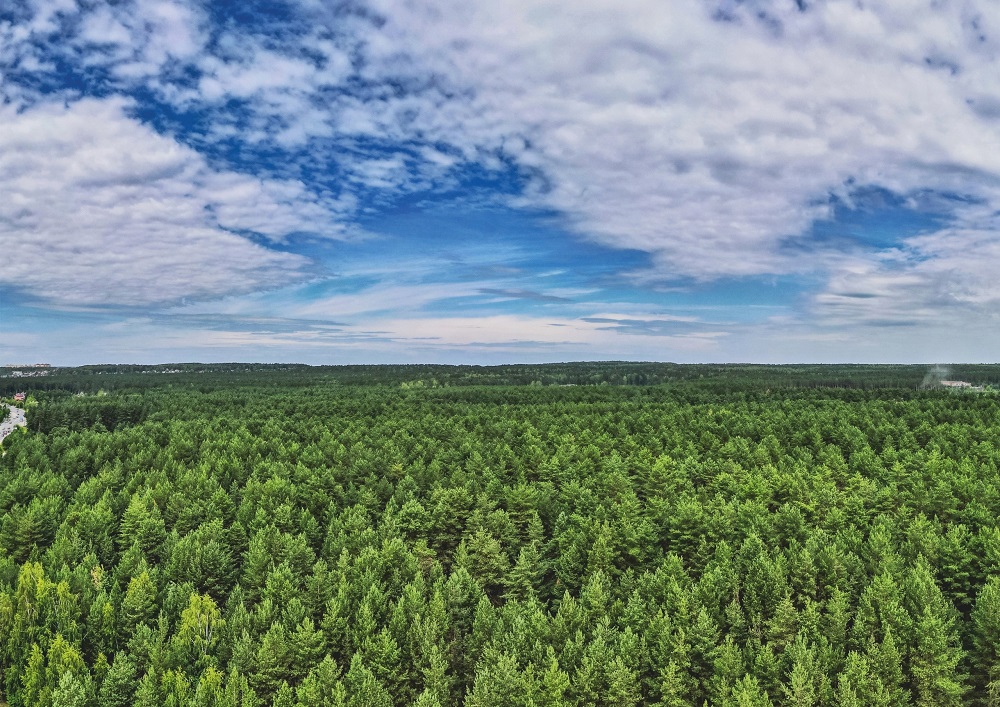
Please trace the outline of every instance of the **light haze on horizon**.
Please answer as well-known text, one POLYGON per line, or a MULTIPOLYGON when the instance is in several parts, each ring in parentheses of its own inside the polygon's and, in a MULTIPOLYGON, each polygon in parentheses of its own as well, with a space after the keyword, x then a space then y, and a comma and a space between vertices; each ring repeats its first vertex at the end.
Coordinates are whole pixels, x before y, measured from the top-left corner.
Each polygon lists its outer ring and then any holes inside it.
POLYGON ((0 361, 53 364, 260 361, 320 364, 430 362, 479 364, 581 360, 800 362, 997 362, 1000 298, 1000 5, 983 0, 861 3, 850 0, 611 0, 482 2, 381 0, 252 2, 15 0, 0 7, 0 361))

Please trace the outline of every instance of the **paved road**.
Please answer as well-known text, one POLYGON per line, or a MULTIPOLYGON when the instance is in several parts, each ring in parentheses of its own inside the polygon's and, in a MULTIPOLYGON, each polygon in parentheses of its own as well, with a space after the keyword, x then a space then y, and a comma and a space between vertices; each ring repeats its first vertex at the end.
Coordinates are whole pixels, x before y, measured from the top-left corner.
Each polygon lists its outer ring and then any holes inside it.
POLYGON ((0 442, 15 430, 16 427, 22 427, 26 426, 25 410, 12 406, 8 406, 10 409, 10 414, 0 425, 0 442))

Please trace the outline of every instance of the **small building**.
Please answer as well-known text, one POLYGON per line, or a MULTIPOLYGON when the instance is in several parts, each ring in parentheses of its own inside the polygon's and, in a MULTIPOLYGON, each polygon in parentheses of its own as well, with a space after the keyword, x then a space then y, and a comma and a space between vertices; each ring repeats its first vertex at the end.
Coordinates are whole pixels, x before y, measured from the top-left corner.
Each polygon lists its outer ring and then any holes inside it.
POLYGON ((14 398, 15 402, 21 402, 25 401, 26 397, 26 393, 21 392, 14 394, 14 398))
POLYGON ((940 384, 945 387, 956 388, 968 388, 973 387, 971 383, 964 381, 947 380, 941 380, 940 384))

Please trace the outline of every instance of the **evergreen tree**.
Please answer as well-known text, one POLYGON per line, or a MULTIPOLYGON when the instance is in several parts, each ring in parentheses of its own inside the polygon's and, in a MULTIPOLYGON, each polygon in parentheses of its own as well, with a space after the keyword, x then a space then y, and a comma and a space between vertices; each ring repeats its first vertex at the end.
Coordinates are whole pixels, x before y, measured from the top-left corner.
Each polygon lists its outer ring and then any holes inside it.
POLYGON ((120 653, 115 658, 100 688, 98 701, 99 707, 128 707, 132 704, 138 685, 135 663, 124 653, 120 653))
POLYGON ((962 704, 962 695, 966 692, 963 676, 958 669, 964 654, 958 644, 956 635, 948 620, 927 607, 917 621, 915 633, 915 645, 910 657, 916 705, 920 707, 949 707, 962 704))
POLYGON ((973 667, 975 685, 978 691, 985 691, 988 685, 1000 682, 1000 576, 991 576, 977 596, 971 619, 973 627, 973 649, 970 662, 973 667))
POLYGON ((567 696, 571 686, 569 675, 560 666, 553 647, 549 646, 547 650, 545 662, 546 666, 540 677, 538 691, 535 700, 538 707, 565 707, 569 704, 567 696))
POLYGON ((523 703, 524 689, 523 679, 518 670, 515 658, 507 653, 499 652, 484 658, 477 670, 472 690, 466 701, 467 707, 514 707, 523 703))
POLYGON ((86 707, 88 700, 87 690, 85 684, 75 675, 71 672, 67 671, 60 676, 58 685, 52 694, 52 707, 86 707))
POLYGON ((965 691, 965 677, 958 669, 964 657, 955 623, 955 611, 938 587, 927 560, 920 558, 908 577, 908 596, 915 618, 913 647, 910 656, 910 662, 915 702, 920 707, 960 705, 965 691))
POLYGON ((135 697, 134 703, 135 707, 162 707, 164 703, 154 675, 148 672, 140 681, 135 697))
POLYGON ((733 687, 729 697, 723 704, 733 707, 771 707, 772 703, 767 695, 752 676, 746 676, 737 682, 733 687))
POLYGON ((326 656, 317 666, 312 669, 297 689, 297 704, 306 707, 313 705, 329 705, 329 707, 340 707, 346 703, 346 691, 340 680, 340 670, 330 656, 326 656))
POLYGON ((524 600, 537 596, 537 589, 542 573, 542 557, 539 551, 537 542, 531 542, 520 549, 517 561, 512 569, 506 576, 505 582, 506 590, 504 597, 508 600, 524 600))
POLYGON ((347 696, 346 706, 351 707, 393 707, 393 702, 391 696, 385 688, 364 664, 360 656, 355 656, 344 680, 347 696))
POLYGON ((443 707, 434 692, 426 690, 420 694, 414 703, 414 707, 443 707))
POLYGON ((818 687, 821 681, 821 674, 818 667, 814 650, 807 646, 801 634, 787 651, 791 662, 791 667, 788 677, 788 682, 783 688, 788 705, 796 707, 811 707, 818 704, 818 687))
POLYGON ((130 580, 125 595, 122 605, 122 618, 127 628, 131 633, 138 624, 151 625, 156 616, 157 610, 157 591, 148 571, 144 570, 130 580))
POLYGON ((294 692, 287 682, 282 682, 276 693, 272 702, 272 707, 296 707, 295 696, 294 692))

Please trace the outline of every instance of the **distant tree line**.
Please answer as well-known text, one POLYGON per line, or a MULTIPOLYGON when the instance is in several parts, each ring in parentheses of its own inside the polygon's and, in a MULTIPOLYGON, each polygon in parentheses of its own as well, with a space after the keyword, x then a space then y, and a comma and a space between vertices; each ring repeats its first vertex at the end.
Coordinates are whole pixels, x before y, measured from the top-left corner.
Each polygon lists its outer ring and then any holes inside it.
POLYGON ((203 391, 229 387, 238 381, 245 385, 269 385, 278 379, 284 388, 322 384, 354 386, 405 387, 610 385, 615 386, 689 386, 718 395, 737 390, 750 392, 783 389, 841 388, 846 389, 915 389, 945 376, 979 385, 1000 386, 1000 365, 957 364, 949 366, 861 364, 839 365, 685 364, 628 362, 602 362, 594 363, 528 364, 492 366, 446 365, 309 366, 297 364, 213 364, 109 365, 50 369, 47 376, 32 378, 4 378, 5 369, 0 369, 0 396, 23 390, 58 392, 138 391, 164 387, 185 387, 203 391))

